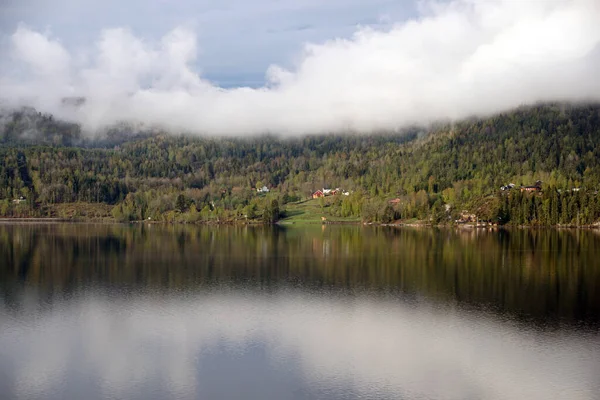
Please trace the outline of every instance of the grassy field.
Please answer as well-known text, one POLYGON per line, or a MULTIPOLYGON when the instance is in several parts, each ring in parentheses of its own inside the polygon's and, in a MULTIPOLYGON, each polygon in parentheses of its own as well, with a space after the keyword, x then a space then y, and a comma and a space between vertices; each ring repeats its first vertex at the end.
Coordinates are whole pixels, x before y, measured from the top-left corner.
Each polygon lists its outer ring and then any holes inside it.
POLYGON ((328 211, 330 201, 326 198, 324 207, 322 208, 318 199, 310 199, 308 200, 286 204, 284 208, 286 213, 286 217, 280 220, 280 223, 289 224, 322 224, 322 217, 325 217, 328 222, 359 222, 360 218, 347 218, 331 216, 328 211))

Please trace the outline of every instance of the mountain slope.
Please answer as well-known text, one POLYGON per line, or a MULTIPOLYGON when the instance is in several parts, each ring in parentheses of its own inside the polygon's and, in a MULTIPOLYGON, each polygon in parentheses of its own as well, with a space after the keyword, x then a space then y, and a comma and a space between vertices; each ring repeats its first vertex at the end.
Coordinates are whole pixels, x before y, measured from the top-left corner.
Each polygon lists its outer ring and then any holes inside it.
POLYGON ((595 213, 596 192, 600 185, 600 105, 547 104, 522 108, 488 118, 469 120, 428 130, 414 128, 399 134, 333 136, 329 135, 284 139, 271 136, 251 138, 206 138, 138 133, 134 140, 122 141, 128 132, 124 127, 118 140, 105 139, 101 144, 85 139, 69 124, 62 131, 60 123, 37 125, 40 137, 47 138, 58 133, 77 139, 81 147, 65 147, 59 139, 52 146, 44 139, 42 145, 23 144, 24 134, 15 123, 2 137, 9 138, 0 148, 0 199, 4 199, 3 215, 46 215, 45 207, 56 203, 95 202, 117 205, 115 213, 122 219, 158 218, 189 213, 190 209, 205 213, 197 219, 220 215, 230 219, 246 214, 248 207, 263 211, 274 197, 281 203, 310 196, 314 190, 325 187, 339 187, 354 192, 352 196, 328 199, 324 212, 344 216, 360 216, 366 220, 386 221, 395 218, 416 218, 443 221, 454 220, 460 210, 467 209, 480 214, 483 219, 517 223, 592 223, 600 216, 595 213), (543 195, 528 197, 516 192, 501 195, 498 188, 511 182, 517 185, 530 185, 539 180, 543 182, 543 195), (555 220, 543 215, 543 203, 548 210, 558 201, 559 210, 555 220), (266 196, 259 196, 251 188, 264 186, 274 189, 266 196), (16 207, 12 201, 20 196, 29 199, 16 207), (398 198, 391 212, 387 200, 392 198, 398 198))

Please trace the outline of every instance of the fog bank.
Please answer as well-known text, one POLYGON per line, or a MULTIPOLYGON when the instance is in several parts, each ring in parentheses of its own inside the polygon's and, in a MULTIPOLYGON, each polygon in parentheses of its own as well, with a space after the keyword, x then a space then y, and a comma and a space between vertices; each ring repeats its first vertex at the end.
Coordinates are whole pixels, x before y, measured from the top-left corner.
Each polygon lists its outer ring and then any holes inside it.
POLYGON ((177 27, 156 42, 137 37, 125 28, 106 28, 88 48, 67 49, 58 37, 21 26, 8 38, 8 56, 0 71, 0 100, 4 106, 13 107, 27 105, 82 124, 85 130, 96 130, 121 121, 201 134, 236 135, 269 133, 300 134, 331 132, 391 130, 441 119, 457 119, 475 115, 485 115, 540 101, 600 101, 600 3, 596 0, 519 1, 509 0, 457 0, 446 3, 422 2, 417 19, 399 22, 386 31, 359 27, 351 39, 335 39, 322 43, 307 43, 298 53, 296 64, 289 70, 273 64, 266 72, 267 83, 264 87, 223 89, 203 78, 195 66, 202 63, 200 46, 193 31, 177 27), (85 98, 84 102, 77 100, 64 102, 64 98, 85 98))

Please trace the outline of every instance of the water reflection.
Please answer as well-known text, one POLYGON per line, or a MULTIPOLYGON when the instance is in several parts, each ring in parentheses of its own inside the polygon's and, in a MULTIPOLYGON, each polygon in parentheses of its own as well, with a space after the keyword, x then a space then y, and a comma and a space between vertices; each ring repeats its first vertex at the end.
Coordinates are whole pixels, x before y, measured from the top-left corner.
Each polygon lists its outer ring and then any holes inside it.
POLYGON ((0 394, 3 399, 125 398, 130 399, 356 399, 595 399, 600 390, 600 336, 598 332, 600 267, 597 251, 600 238, 594 231, 544 231, 456 232, 451 230, 383 229, 332 226, 298 229, 233 227, 58 225, 0 225, 0 368, 0 394))
POLYGON ((195 290, 201 286, 221 283, 246 285, 253 284, 266 288, 283 284, 346 290, 400 291, 406 295, 419 295, 494 309, 547 323, 564 322, 575 324, 597 322, 600 315, 600 235, 595 231, 524 230, 487 232, 422 229, 383 229, 352 227, 320 227, 300 229, 236 227, 187 227, 96 225, 65 225, 0 226, 0 259, 5 260, 0 270, 5 303, 12 304, 11 295, 23 285, 34 286, 42 295, 59 296, 90 286, 97 286, 159 290, 195 290))
POLYGON ((349 298, 317 294, 310 295, 293 289, 266 294, 262 292, 212 290, 202 295, 184 296, 141 296, 113 298, 87 296, 56 305, 53 309, 34 318, 14 320, 0 329, 2 352, 1 370, 9 376, 2 391, 18 398, 128 398, 132 399, 205 398, 286 399, 290 398, 523 399, 593 399, 600 389, 600 340, 591 333, 537 331, 518 323, 507 323, 489 315, 468 312, 452 306, 434 307, 426 302, 400 303, 394 300, 361 296, 349 298))

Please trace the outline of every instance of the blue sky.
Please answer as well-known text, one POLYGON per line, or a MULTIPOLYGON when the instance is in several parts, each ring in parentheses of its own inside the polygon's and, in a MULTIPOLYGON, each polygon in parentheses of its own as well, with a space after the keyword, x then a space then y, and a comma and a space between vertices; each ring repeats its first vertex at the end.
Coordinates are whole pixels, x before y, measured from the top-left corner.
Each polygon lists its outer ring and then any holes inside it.
POLYGON ((108 28, 127 27, 137 36, 149 40, 156 40, 175 27, 184 26, 194 31, 198 40, 199 53, 196 68, 203 76, 221 87, 243 86, 255 87, 264 84, 266 71, 269 65, 274 64, 286 67, 291 65, 305 42, 318 43, 337 38, 348 38, 360 27, 370 26, 384 29, 392 23, 405 20, 416 15, 417 2, 410 0, 174 0, 1 0, 4 4, 0 19, 1 34, 10 35, 21 24, 38 31, 52 33, 67 48, 85 46, 97 39, 101 30, 108 28))

